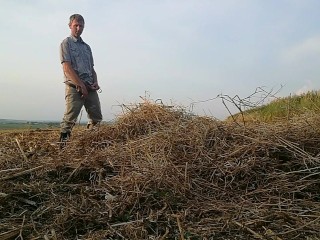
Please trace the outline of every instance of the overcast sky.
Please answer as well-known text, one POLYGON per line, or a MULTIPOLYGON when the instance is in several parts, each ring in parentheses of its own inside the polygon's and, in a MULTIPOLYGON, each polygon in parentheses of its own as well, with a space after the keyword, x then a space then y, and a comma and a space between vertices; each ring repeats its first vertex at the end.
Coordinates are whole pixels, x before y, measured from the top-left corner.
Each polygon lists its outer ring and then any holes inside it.
POLYGON ((163 103, 183 106, 189 109, 192 105, 194 113, 223 119, 229 114, 220 99, 209 101, 220 94, 245 98, 254 92, 257 87, 263 87, 268 91, 272 89, 276 90, 283 86, 277 96, 280 97, 320 88, 320 62, 320 0, 148 0, 83 0, 73 1, 51 0, 0 0, 0 81, 1 85, 0 104, 0 118, 28 120, 61 120, 64 110, 64 92, 63 75, 59 57, 59 46, 62 40, 69 35, 68 21, 70 14, 79 13, 83 15, 86 23, 82 38, 90 45, 94 55, 95 67, 102 90, 100 97, 104 119, 108 121, 114 119, 121 111, 121 104, 134 104, 142 101, 140 97, 147 97, 152 100, 162 99, 163 103))

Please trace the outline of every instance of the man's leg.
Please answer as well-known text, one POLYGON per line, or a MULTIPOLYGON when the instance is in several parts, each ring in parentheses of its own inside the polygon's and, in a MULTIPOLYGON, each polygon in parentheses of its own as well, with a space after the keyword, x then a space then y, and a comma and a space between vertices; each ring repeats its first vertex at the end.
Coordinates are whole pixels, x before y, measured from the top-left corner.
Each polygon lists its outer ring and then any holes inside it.
POLYGON ((64 115, 63 119, 60 125, 61 127, 61 133, 64 133, 70 135, 72 129, 76 122, 82 107, 83 107, 84 101, 81 97, 81 94, 74 88, 67 85, 66 84, 65 97, 65 101, 66 103, 64 115))
POLYGON ((98 95, 99 94, 95 91, 89 91, 89 93, 87 98, 85 101, 84 105, 88 115, 89 122, 87 126, 87 128, 91 129, 93 127, 97 125, 102 121, 102 117, 100 101, 98 95))

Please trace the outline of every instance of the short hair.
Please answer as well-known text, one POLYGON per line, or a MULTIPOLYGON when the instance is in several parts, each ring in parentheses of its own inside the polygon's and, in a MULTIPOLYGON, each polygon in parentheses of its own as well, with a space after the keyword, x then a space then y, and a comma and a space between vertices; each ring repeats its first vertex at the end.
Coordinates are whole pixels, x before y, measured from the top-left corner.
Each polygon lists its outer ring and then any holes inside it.
POLYGON ((83 17, 79 14, 74 14, 70 16, 69 21, 69 25, 71 25, 73 21, 73 20, 82 21, 84 23, 85 22, 83 17))

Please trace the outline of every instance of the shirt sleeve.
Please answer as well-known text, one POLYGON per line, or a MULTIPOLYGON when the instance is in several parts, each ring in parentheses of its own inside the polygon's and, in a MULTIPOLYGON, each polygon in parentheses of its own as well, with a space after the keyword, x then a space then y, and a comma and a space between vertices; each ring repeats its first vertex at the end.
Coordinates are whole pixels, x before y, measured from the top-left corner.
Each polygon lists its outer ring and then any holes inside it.
POLYGON ((90 60, 92 64, 93 67, 94 65, 93 55, 92 52, 91 47, 87 44, 90 54, 90 60))
POLYGON ((71 62, 71 58, 69 49, 69 45, 67 39, 65 39, 60 45, 60 58, 61 64, 64 62, 71 62))

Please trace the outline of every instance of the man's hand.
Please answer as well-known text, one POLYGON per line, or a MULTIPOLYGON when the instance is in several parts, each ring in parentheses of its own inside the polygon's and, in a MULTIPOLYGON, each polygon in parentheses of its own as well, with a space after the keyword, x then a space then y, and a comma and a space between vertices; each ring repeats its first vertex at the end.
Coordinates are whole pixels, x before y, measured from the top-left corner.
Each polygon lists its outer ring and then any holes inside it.
POLYGON ((95 82, 89 87, 93 90, 99 90, 100 88, 100 87, 97 82, 95 82))
POLYGON ((88 91, 86 86, 82 83, 82 84, 77 86, 77 88, 76 88, 78 92, 82 93, 81 98, 86 98, 88 95, 88 91))
POLYGON ((73 84, 77 86, 76 88, 78 92, 82 93, 82 98, 86 98, 88 95, 88 91, 85 85, 78 76, 72 67, 71 63, 69 62, 63 62, 63 69, 66 76, 71 80, 73 84))

